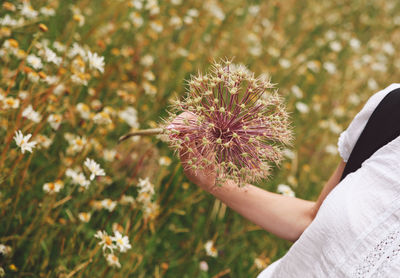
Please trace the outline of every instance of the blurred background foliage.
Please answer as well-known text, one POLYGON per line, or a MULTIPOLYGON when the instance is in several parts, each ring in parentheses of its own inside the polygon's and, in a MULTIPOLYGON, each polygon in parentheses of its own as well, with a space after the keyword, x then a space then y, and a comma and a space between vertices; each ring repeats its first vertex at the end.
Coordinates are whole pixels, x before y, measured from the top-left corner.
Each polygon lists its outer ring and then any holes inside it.
POLYGON ((182 172, 179 161, 159 137, 134 138, 118 145, 119 136, 132 130, 155 127, 166 112, 172 99, 183 96, 189 75, 207 71, 211 62, 222 58, 234 58, 234 63, 243 64, 257 74, 268 74, 285 99, 291 114, 295 136, 293 148, 285 151, 286 159, 270 179, 258 184, 267 190, 276 191, 279 184, 288 184, 299 198, 315 200, 339 160, 336 144, 339 135, 372 94, 397 80, 400 67, 400 58, 395 51, 400 41, 400 3, 396 1, 318 1, 314 0, 300 1, 135 0, 53 1, 3 1, 0 16, 0 218, 0 276, 14 277, 254 277, 267 265, 285 254, 291 244, 257 227, 187 181, 182 172), (132 247, 125 253, 115 253, 119 267, 103 254, 98 240, 94 236, 99 229, 111 234, 116 230, 127 236, 132 247), (12 138, 18 129, 38 143, 32 152, 22 153, 12 138), (89 170, 83 165, 86 158, 93 158, 106 172, 84 186, 89 170), (144 185, 155 190, 148 199, 142 202, 141 189, 144 185), (79 184, 72 176, 71 169, 84 175, 79 184), (29 106, 40 115, 23 113, 29 106), (212 244, 212 249, 204 247, 209 240, 212 244), (56 191, 57 181, 61 188, 56 191))

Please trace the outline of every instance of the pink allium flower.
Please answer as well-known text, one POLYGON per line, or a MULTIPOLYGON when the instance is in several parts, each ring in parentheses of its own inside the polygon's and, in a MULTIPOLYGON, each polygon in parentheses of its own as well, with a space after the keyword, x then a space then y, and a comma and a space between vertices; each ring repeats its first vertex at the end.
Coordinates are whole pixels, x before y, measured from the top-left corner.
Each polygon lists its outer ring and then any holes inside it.
POLYGON ((197 170, 214 167, 217 173, 217 184, 227 179, 232 179, 241 185, 245 182, 252 182, 268 176, 271 162, 278 164, 282 157, 282 146, 289 144, 292 138, 289 126, 288 115, 282 100, 268 79, 262 76, 256 78, 245 66, 232 64, 229 60, 213 63, 212 72, 206 75, 199 74, 189 80, 189 90, 185 99, 174 104, 176 113, 186 112, 189 117, 182 117, 181 121, 176 120, 177 115, 172 113, 166 122, 164 128, 171 146, 177 150, 187 155, 188 160, 185 166, 197 170))

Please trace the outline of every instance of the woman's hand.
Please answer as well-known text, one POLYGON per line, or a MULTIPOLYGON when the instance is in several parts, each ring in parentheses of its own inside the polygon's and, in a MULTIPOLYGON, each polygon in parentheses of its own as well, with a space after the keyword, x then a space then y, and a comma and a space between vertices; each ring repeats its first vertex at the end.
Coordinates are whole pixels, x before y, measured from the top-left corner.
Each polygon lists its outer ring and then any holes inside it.
MULTIPOLYGON (((203 170, 193 170, 187 163, 189 158, 186 146, 182 146, 182 148, 180 151, 180 157, 184 172, 188 179, 206 191, 210 191, 215 184, 216 176, 215 168, 212 166, 203 170)), ((172 124, 173 125, 178 123, 182 123, 186 119, 193 119, 197 116, 188 112, 184 112, 176 117, 172 124)), ((194 150, 193 151, 197 152, 197 146, 194 145, 190 147, 194 150)), ((200 156, 202 154, 197 154, 200 156)))

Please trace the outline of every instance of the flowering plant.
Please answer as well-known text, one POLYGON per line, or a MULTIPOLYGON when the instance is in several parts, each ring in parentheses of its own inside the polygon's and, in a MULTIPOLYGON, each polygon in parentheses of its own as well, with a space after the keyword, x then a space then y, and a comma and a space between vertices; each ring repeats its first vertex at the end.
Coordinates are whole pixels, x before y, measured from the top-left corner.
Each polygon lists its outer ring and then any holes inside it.
POLYGON ((192 170, 200 170, 213 167, 217 173, 217 185, 227 179, 232 179, 240 185, 246 182, 252 182, 267 177, 270 173, 270 163, 279 164, 282 158, 282 147, 291 143, 292 136, 288 116, 282 99, 278 94, 270 80, 263 75, 256 78, 245 66, 233 64, 229 60, 213 63, 211 74, 204 75, 200 74, 191 78, 189 82, 189 89, 185 99, 175 101, 172 111, 167 119, 165 119, 162 128, 138 132, 133 134, 151 134, 161 132, 167 134, 167 140, 172 148, 189 158, 184 165, 192 170))

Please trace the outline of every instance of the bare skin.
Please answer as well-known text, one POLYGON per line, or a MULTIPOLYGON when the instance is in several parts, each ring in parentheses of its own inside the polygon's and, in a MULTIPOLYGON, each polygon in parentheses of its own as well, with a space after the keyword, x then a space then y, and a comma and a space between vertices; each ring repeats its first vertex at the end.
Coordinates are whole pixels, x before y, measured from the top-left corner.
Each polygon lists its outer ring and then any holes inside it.
MULTIPOLYGON (((309 201, 294 197, 285 196, 270 192, 250 184, 240 187, 232 181, 227 181, 221 186, 216 186, 215 183, 216 174, 213 168, 202 170, 193 171, 186 167, 187 158, 185 154, 185 150, 181 150, 181 160, 185 174, 189 180, 197 185, 204 190, 210 193, 231 208, 252 222, 258 225, 264 229, 282 238, 293 242, 297 240, 303 232, 314 219, 322 203, 326 197, 339 182, 346 164, 345 162, 341 161, 321 192, 317 201, 309 201)), ((176 121, 180 121, 185 117, 191 117, 185 113, 177 116, 176 121)))

